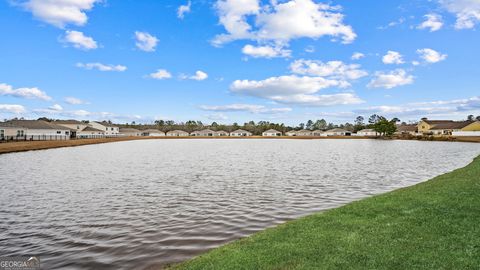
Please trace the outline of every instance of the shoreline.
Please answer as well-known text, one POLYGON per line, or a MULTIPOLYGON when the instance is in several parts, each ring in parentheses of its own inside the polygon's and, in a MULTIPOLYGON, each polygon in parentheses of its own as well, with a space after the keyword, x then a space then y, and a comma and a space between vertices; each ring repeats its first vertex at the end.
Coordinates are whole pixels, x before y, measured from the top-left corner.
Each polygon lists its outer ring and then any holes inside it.
POLYGON ((356 139, 385 140, 403 140, 426 141, 437 141, 460 142, 467 142, 480 143, 480 137, 435 137, 431 139, 403 138, 376 138, 360 136, 332 136, 328 137, 310 136, 292 136, 270 137, 257 136, 241 137, 232 137, 228 136, 214 137, 196 137, 192 136, 184 137, 169 137, 163 136, 161 137, 123 137, 113 138, 91 139, 79 139, 59 141, 30 141, 8 142, 0 143, 0 155, 3 154, 31 151, 43 150, 59 148, 108 143, 116 142, 140 140, 169 139, 230 139, 234 140, 257 139, 290 139, 313 140, 335 139, 358 140, 356 139))
POLYGON ((262 231, 211 250, 190 260, 176 264, 166 265, 166 269, 349 269, 472 269, 478 267, 480 259, 477 255, 480 250, 480 230, 476 229, 478 225, 478 217, 475 213, 480 205, 480 178, 480 155, 466 166, 438 176, 424 182, 350 203, 340 207, 302 217, 262 231))

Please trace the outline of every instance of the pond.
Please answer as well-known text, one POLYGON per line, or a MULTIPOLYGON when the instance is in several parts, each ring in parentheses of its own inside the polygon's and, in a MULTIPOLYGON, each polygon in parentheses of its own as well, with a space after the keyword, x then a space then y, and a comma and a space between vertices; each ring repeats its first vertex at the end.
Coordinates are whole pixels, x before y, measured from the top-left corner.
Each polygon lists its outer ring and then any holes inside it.
POLYGON ((44 269, 154 269, 191 258, 215 247, 264 229, 311 213, 340 206, 355 200, 415 184, 466 165, 480 153, 480 144, 441 142, 363 140, 311 140, 239 139, 235 140, 189 139, 183 140, 143 140, 0 155, 0 248, 2 256, 25 255, 39 255, 44 269))

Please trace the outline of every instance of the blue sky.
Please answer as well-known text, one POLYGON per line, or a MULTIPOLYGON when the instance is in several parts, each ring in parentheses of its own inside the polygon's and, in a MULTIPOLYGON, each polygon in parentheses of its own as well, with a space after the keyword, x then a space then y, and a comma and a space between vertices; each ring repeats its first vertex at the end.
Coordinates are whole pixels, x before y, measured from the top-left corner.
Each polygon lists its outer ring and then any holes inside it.
POLYGON ((404 120, 417 120, 421 117, 463 119, 469 114, 480 115, 480 71, 476 63, 480 62, 479 46, 480 0, 382 1, 371 0, 353 1, 278 0, 274 1, 246 0, 191 1, 117 0, 75 0, 65 1, 43 0, 0 0, 0 101, 0 118, 22 117, 37 118, 42 116, 67 119, 112 120, 118 122, 151 122, 157 119, 184 121, 191 119, 209 123, 213 121, 227 123, 263 120, 293 124, 321 118, 334 122, 352 121, 358 115, 368 116, 375 113, 404 120))

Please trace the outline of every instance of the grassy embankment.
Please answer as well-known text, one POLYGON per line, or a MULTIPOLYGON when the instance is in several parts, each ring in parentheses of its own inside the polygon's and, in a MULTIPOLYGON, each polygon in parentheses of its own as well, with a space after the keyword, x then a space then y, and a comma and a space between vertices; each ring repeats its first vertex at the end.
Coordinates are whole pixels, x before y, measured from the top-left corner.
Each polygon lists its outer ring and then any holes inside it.
POLYGON ((172 267, 176 269, 480 269, 480 156, 470 165, 417 185, 355 202, 342 207, 305 217, 256 234, 211 251, 190 261, 172 267))

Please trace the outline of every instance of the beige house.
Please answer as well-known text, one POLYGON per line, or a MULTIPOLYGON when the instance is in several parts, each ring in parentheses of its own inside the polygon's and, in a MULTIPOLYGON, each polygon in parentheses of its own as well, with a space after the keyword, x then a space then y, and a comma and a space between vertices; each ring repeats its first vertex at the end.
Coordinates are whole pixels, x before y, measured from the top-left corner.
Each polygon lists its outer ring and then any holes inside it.
POLYGON ((207 137, 211 137, 215 136, 215 131, 209 129, 205 129, 203 130, 190 132, 190 136, 207 137))
POLYGON ((119 133, 120 135, 125 136, 132 137, 141 136, 142 132, 140 130, 132 128, 120 128, 119 133))
POLYGON ((375 137, 379 135, 375 130, 371 129, 363 129, 359 131, 356 134, 356 136, 375 137))
POLYGON ((285 136, 297 136, 297 131, 293 130, 287 132, 286 131, 285 136))
POLYGON ((270 129, 262 133, 262 136, 267 137, 275 137, 282 136, 282 132, 272 129, 270 129))
POLYGON ((140 135, 144 136, 148 136, 157 137, 165 136, 165 133, 162 131, 155 129, 146 129, 148 130, 144 130, 140 131, 143 133, 140 135))
POLYGON ((10 140, 15 139, 13 140, 23 139, 26 133, 26 129, 21 127, 17 127, 10 125, 6 123, 0 123, 0 141, 5 140, 10 140))
POLYGON ((168 131, 166 134, 167 137, 185 137, 189 136, 189 133, 185 131, 179 130, 174 130, 172 131, 168 131))
POLYGON ((310 130, 306 130, 304 129, 296 132, 296 136, 312 136, 313 132, 310 130))
POLYGON ((49 122, 41 120, 12 120, 7 122, 7 124, 16 127, 24 129, 25 133, 26 140, 69 140, 70 138, 71 132, 69 128, 62 126, 49 122))
POLYGON ((452 134, 454 136, 480 136, 480 121, 475 121, 464 127, 459 131, 453 131, 452 134))
POLYGON ((434 135, 451 135, 455 132, 460 132, 466 128, 471 130, 469 131, 473 131, 477 125, 473 123, 477 121, 463 121, 441 120, 433 120, 423 119, 417 125, 419 134, 434 135), (472 128, 468 128, 469 125, 472 128))
POLYGON ((120 135, 120 131, 119 127, 111 123, 105 121, 101 122, 92 121, 94 122, 89 122, 89 126, 90 126, 96 129, 103 130, 105 131, 105 136, 108 137, 116 137, 120 135))
POLYGON ((99 138, 104 138, 105 136, 105 131, 93 128, 93 127, 88 126, 83 129, 84 130, 78 131, 76 133, 76 138, 84 139, 99 138))
POLYGON ((321 130, 315 130, 312 132, 312 136, 326 136, 325 132, 321 130))
POLYGON ((235 137, 243 137, 252 136, 253 134, 251 132, 240 129, 236 130, 230 133, 230 136, 235 137))
POLYGON ((412 136, 418 135, 418 129, 417 125, 399 125, 398 127, 397 125, 397 130, 395 133, 395 135, 414 135, 412 136))
POLYGON ((327 136, 351 136, 351 132, 343 129, 337 128, 326 131, 325 134, 327 136))

